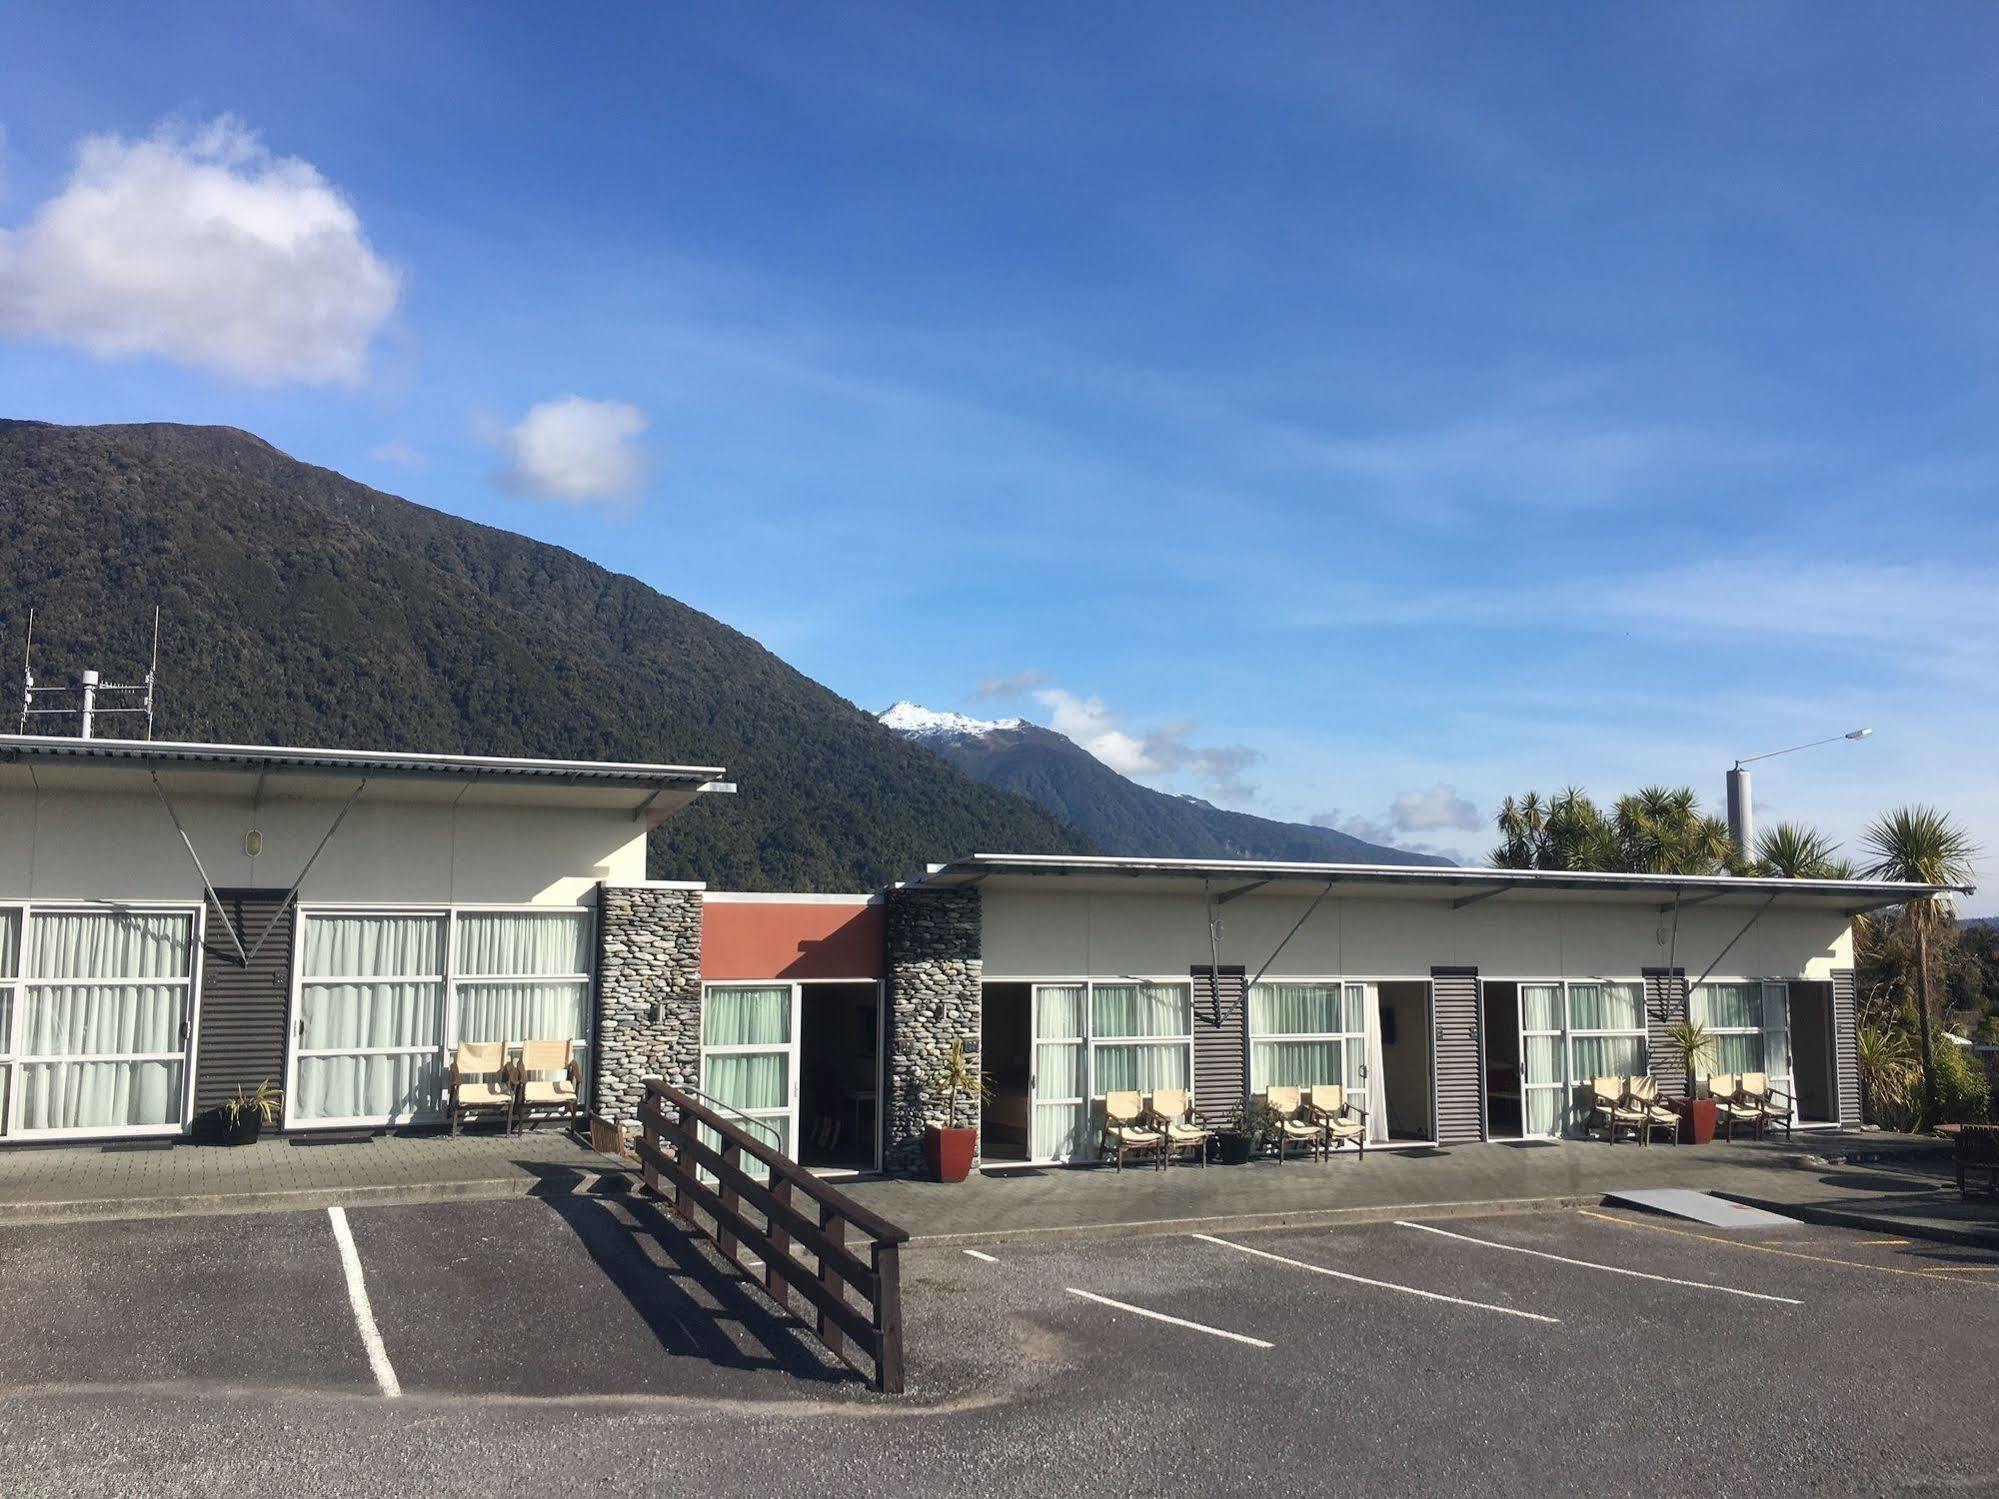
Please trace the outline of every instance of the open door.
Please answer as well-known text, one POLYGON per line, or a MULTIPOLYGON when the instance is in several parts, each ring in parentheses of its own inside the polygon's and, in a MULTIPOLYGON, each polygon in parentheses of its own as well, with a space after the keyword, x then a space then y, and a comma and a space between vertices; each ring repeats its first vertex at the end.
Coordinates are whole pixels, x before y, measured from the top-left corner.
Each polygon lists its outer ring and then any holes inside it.
POLYGON ((1030 1157, 1038 1161, 1065 1161, 1084 1158, 1089 1148, 1090 1100, 1086 1029, 1088 989, 1084 984, 1043 984, 1032 987, 1033 1069, 1029 1084, 1032 1099, 1030 1157))
POLYGON ((1522 1103, 1522 1136, 1560 1138, 1568 1128, 1568 1091, 1563 986, 1558 983, 1523 983, 1519 985, 1519 1047, 1522 1103))
POLYGON ((1792 1124, 1796 1123, 1797 1111, 1790 1031, 1790 1000, 1789 985, 1785 983, 1764 983, 1762 988, 1763 1060, 1773 1090, 1779 1090, 1792 1100, 1792 1124))

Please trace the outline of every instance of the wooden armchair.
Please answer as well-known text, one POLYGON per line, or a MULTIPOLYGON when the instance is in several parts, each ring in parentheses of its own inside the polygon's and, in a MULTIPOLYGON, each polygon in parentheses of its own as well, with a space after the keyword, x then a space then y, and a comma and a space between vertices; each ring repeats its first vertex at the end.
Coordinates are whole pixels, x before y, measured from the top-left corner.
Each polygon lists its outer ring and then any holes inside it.
POLYGON ((506 1059, 506 1043, 488 1043, 459 1043, 447 1071, 447 1104, 450 1134, 460 1133, 461 1121, 468 1115, 482 1113, 504 1114, 510 1129, 517 1100, 512 1071, 506 1059))
POLYGON ((518 1133, 535 1116, 565 1118, 572 1127, 580 1106, 581 1070, 572 1041, 534 1040, 524 1041, 514 1068, 519 1102, 515 1114, 515 1129, 518 1133))
POLYGON ((1781 1125, 1788 1141, 1792 1131, 1793 1099, 1791 1094, 1772 1087, 1766 1073, 1757 1072, 1741 1074, 1736 1095, 1743 1108, 1755 1110, 1758 1114, 1757 1133, 1760 1138, 1771 1125, 1781 1125))
POLYGON ((1140 1092, 1135 1091, 1114 1091, 1106 1094, 1104 1121, 1099 1147, 1100 1157, 1114 1157, 1118 1170, 1122 1170, 1127 1156, 1150 1159, 1156 1167, 1163 1167, 1166 1136, 1159 1130, 1148 1126, 1140 1092))
POLYGON ((1304 1102, 1308 1118, 1319 1125, 1327 1154, 1350 1145, 1356 1147, 1360 1156, 1364 1158, 1369 1110, 1352 1101, 1343 1085, 1318 1085, 1307 1090, 1304 1102))
POLYGON ((1737 1125, 1747 1126, 1760 1135, 1764 1121, 1761 1106, 1744 1100, 1741 1095, 1738 1076, 1734 1074, 1713 1074, 1707 1080, 1708 1096, 1715 1103, 1717 1133, 1725 1132, 1724 1139, 1733 1142, 1737 1125))
POLYGON ((1314 1155, 1323 1155, 1325 1147, 1323 1130, 1316 1120, 1306 1115, 1300 1087, 1295 1086, 1273 1086, 1265 1089, 1265 1100, 1278 1119, 1276 1141, 1279 1163, 1283 1162, 1289 1148, 1295 1145, 1314 1155))
POLYGON ((1605 1075, 1594 1078, 1590 1086, 1590 1111, 1585 1127, 1585 1132, 1602 1129, 1606 1143, 1615 1144, 1620 1129, 1634 1133, 1641 1145, 1647 1142, 1646 1113, 1627 1097, 1627 1079, 1622 1076, 1605 1075))
POLYGON ((1184 1089, 1154 1090, 1144 1123, 1163 1134, 1163 1159, 1169 1163, 1175 1152, 1192 1151, 1203 1167, 1207 1164, 1208 1146, 1214 1132, 1204 1115, 1194 1107, 1189 1091, 1184 1089))
POLYGON ((1642 1114, 1644 1119, 1640 1134, 1641 1142, 1648 1142, 1651 1134, 1663 1128, 1677 1145, 1680 1139, 1680 1117, 1662 1103, 1657 1079, 1649 1075, 1632 1076, 1627 1080, 1626 1099, 1628 1106, 1642 1114))

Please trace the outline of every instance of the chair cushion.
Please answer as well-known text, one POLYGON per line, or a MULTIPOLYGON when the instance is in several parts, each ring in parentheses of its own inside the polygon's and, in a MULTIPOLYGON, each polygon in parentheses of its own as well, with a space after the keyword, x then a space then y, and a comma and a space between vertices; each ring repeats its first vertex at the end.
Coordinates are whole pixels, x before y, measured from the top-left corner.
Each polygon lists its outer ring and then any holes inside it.
POLYGON ((1343 1138, 1358 1137, 1364 1133, 1364 1126, 1357 1120, 1351 1121, 1339 1121, 1331 1123, 1327 1126, 1328 1131, 1335 1136, 1343 1138))
POLYGON ((1111 1136, 1124 1144, 1133 1145, 1157 1143, 1164 1137, 1156 1131, 1130 1126, 1113 1126, 1108 1130, 1111 1136))
POLYGON ((1210 1137, 1211 1131, 1195 1126, 1173 1122, 1168 1129, 1168 1136, 1175 1141, 1200 1141, 1210 1137))
POLYGON ((1286 1136, 1311 1138, 1317 1136, 1320 1131, 1319 1126, 1287 1120, 1283 1122, 1282 1128, 1286 1136))
POLYGON ((512 1104, 513 1096, 511 1090, 480 1082, 462 1082, 455 1090, 455 1104, 460 1107, 499 1106, 512 1104))
POLYGON ((523 1097, 528 1104, 565 1104, 577 1101, 577 1091, 575 1085, 566 1079, 543 1081, 530 1081, 524 1086, 523 1097))

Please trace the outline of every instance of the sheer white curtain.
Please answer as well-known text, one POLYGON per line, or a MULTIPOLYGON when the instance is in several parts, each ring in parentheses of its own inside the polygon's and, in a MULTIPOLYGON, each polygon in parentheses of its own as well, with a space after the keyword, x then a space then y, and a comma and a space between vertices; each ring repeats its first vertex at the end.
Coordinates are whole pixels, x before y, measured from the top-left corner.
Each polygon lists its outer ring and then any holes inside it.
POLYGON ((1333 1035, 1349 1029, 1343 1022, 1341 986, 1336 984, 1258 983, 1251 994, 1251 1026, 1253 1035, 1333 1035))
POLYGON ((1113 1091, 1148 1091, 1191 1087, 1191 986, 1175 984, 1113 983, 1092 985, 1091 1006, 1094 1075, 1091 1092, 1098 1097, 1113 1091), (1123 1038, 1174 1038, 1169 1040, 1129 1040, 1123 1038))
POLYGON ((569 1040, 582 1071, 586 1097, 588 1085, 590 914, 581 910, 462 912, 457 915, 453 981, 453 1035, 456 1041, 517 1043, 529 1040, 569 1040))
POLYGON ((291 1107, 293 1117, 304 1120, 359 1118, 401 1119, 440 1108, 445 918, 429 914, 342 913, 308 915, 302 922, 301 1032, 291 1107))
POLYGON ((1349 986, 1359 990, 1365 1006, 1366 1026, 1365 1040, 1367 1077, 1364 1106, 1368 1108, 1367 1133, 1370 1143, 1385 1142, 1389 1137, 1382 1036, 1381 999, 1378 986, 1349 986))
POLYGON ((588 913, 580 910, 537 912, 461 912, 457 918, 456 974, 467 976, 512 976, 586 975, 590 970, 588 913))
POLYGON ((789 985, 716 988, 708 990, 704 1000, 703 1025, 704 1041, 707 1046, 785 1046, 790 1042, 791 992, 789 985))
POLYGON ((23 1131, 172 1125, 180 1120, 194 921, 187 914, 115 912, 36 912, 30 917, 28 978, 22 1019, 21 1126, 23 1131))
POLYGON ((1030 1145, 1032 1159, 1063 1160, 1079 1157, 1090 1151, 1086 1025, 1089 992, 1084 984, 1036 986, 1033 992, 1034 1024, 1034 1100, 1030 1145))

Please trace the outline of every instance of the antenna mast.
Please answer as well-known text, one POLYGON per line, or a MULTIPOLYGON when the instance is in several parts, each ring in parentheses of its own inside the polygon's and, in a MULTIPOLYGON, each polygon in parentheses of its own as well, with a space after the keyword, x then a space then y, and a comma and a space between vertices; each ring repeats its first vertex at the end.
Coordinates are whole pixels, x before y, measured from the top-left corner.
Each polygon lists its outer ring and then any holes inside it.
POLYGON ((153 737, 161 608, 155 605, 150 663, 142 682, 134 684, 101 683, 97 670, 83 670, 73 684, 37 686, 32 674, 33 610, 29 611, 23 670, 23 695, 19 731, 26 734, 31 716, 57 715, 79 717, 79 737, 91 739, 97 717, 109 714, 145 714, 145 739, 153 737), (37 695, 62 696, 73 693, 81 695, 76 705, 37 707, 37 695), (120 706, 103 706, 98 699, 112 693, 140 695, 137 703, 120 706))

